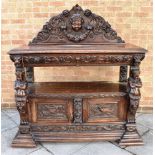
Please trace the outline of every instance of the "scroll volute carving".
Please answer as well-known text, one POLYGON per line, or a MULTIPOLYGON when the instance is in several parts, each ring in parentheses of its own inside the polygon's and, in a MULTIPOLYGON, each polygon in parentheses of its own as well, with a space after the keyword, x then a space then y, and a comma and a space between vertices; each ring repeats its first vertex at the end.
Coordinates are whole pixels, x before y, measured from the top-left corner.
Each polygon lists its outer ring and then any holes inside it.
POLYGON ((56 44, 54 43, 63 44, 71 44, 78 43, 83 44, 87 43, 91 44, 118 43, 124 43, 124 41, 119 37, 117 35, 116 31, 112 29, 110 24, 101 17, 93 13, 89 10, 88 9, 84 11, 79 5, 75 5, 69 12, 69 10, 65 10, 60 14, 57 16, 52 17, 43 27, 42 29, 32 41, 29 45, 44 44, 56 44))

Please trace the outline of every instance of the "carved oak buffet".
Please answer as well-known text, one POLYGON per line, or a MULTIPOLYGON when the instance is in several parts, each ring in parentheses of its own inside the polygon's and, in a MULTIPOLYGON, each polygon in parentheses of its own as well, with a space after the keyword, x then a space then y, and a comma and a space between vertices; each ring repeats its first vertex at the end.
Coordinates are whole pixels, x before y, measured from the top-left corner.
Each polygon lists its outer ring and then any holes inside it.
POLYGON ((105 140, 112 141, 118 141, 120 145, 124 146, 133 145, 142 145, 143 143, 136 129, 135 117, 136 111, 138 107, 141 94, 139 88, 143 85, 139 77, 140 71, 139 67, 140 63, 145 57, 146 50, 142 48, 133 45, 127 44, 123 41, 111 27, 109 23, 104 20, 101 16, 96 15, 89 10, 83 10, 78 4, 69 11, 65 9, 60 15, 53 17, 44 25, 42 30, 38 34, 29 44, 29 46, 23 47, 9 51, 10 57, 14 63, 16 70, 15 95, 16 105, 20 115, 20 121, 19 130, 12 143, 12 147, 35 147, 38 141, 64 142, 69 141, 88 141, 92 140, 101 141, 105 140), (34 67, 41 67, 43 66, 102 66, 120 66, 119 82, 115 83, 111 82, 41 82, 34 82, 34 67), (130 66, 129 78, 127 78, 128 74, 128 66, 130 66))

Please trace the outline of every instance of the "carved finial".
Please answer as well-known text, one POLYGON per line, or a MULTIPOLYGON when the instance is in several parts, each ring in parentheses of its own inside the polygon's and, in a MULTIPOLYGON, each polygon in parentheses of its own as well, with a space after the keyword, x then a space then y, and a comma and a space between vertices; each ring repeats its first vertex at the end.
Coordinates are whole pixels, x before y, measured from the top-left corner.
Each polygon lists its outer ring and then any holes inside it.
POLYGON ((82 9, 77 3, 72 9, 76 11, 82 11, 82 9))

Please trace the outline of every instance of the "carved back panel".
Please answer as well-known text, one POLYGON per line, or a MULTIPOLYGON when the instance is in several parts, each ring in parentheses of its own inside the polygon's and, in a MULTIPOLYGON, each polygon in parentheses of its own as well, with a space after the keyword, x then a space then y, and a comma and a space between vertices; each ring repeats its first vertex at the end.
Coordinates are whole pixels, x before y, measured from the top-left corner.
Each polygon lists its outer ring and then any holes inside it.
POLYGON ((51 18, 43 27, 42 29, 33 40, 28 44, 31 45, 39 45, 46 44, 44 45, 51 44, 78 44, 76 43, 83 44, 107 44, 124 43, 124 41, 118 36, 117 35, 116 31, 112 29, 110 24, 106 21, 105 22, 104 18, 93 13, 89 10, 88 9, 84 10, 77 4, 70 11, 66 10, 65 10, 60 14, 51 18))

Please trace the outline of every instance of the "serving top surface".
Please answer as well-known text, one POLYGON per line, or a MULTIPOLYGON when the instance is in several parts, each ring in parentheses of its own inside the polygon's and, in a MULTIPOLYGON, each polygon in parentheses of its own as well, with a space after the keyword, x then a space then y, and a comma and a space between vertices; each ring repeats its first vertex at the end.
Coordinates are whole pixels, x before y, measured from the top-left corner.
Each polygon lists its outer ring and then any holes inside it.
POLYGON ((43 45, 25 46, 18 48, 13 49, 8 52, 10 54, 39 54, 50 53, 48 54, 57 53, 144 53, 148 51, 146 49, 130 44, 123 44, 99 45, 88 45, 90 44, 84 45, 79 44, 69 45, 62 45, 56 44, 54 45, 43 45))
POLYGON ((103 94, 108 94, 110 93, 115 94, 119 94, 121 93, 125 95, 126 93, 126 84, 120 83, 101 82, 36 82, 31 86, 29 86, 29 88, 31 91, 31 95, 41 95, 39 96, 46 95, 54 95, 59 94, 63 95, 68 94, 76 95, 80 94, 79 95, 84 93, 86 95, 94 93, 103 94))

